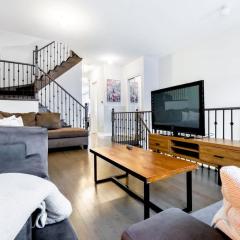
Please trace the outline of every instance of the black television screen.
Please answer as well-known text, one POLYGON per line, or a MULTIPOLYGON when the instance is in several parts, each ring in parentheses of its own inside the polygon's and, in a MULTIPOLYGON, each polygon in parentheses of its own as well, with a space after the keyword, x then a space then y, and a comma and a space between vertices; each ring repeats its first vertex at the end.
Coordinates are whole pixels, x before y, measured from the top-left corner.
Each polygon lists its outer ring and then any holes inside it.
POLYGON ((194 82, 163 89, 157 90, 151 92, 152 108, 152 125, 153 129, 166 130, 174 132, 174 134, 179 133, 185 133, 201 135, 205 135, 204 118, 204 81, 202 80, 200 81, 194 82))

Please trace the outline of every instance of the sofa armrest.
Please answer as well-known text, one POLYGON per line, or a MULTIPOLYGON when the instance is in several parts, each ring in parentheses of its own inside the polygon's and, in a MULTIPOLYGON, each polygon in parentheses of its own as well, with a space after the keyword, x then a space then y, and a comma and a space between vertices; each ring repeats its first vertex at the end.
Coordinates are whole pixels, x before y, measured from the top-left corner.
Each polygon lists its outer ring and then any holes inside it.
POLYGON ((36 154, 40 155, 44 170, 48 175, 48 136, 47 129, 36 127, 0 127, 0 144, 5 144, 24 143, 26 146, 26 155, 36 154))
POLYGON ((218 240, 228 239, 222 234, 220 232, 204 223, 199 221, 193 217, 184 212, 179 209, 171 208, 160 213, 148 219, 132 225, 122 234, 122 240, 173 240, 207 240, 211 239, 218 240))

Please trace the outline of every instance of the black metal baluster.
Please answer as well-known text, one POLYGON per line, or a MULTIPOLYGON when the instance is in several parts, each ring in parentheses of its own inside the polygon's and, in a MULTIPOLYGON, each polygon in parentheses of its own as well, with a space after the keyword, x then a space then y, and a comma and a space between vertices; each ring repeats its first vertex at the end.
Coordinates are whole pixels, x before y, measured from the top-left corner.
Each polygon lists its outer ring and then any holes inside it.
POLYGON ((52 70, 52 43, 50 46, 50 70, 52 70))
MULTIPOLYGON (((65 91, 65 120, 67 123, 67 96, 65 91)), ((69 126, 69 123, 68 124, 69 126)))
POLYGON ((61 88, 61 110, 62 118, 64 119, 63 105, 63 91, 61 88))
POLYGON ((57 84, 57 112, 59 113, 60 112, 59 109, 59 86, 57 84))
POLYGON ((53 91, 53 104, 52 102, 53 106, 53 112, 55 112, 55 84, 56 83, 52 82, 53 86, 52 85, 53 91))
POLYGON ((5 63, 4 61, 3 68, 3 87, 4 89, 6 84, 5 83, 6 79, 5 74, 6 74, 5 69, 6 71, 5 67, 5 63))
POLYGON ((63 44, 63 61, 66 61, 66 55, 65 48, 65 44, 63 44))
POLYGON ((225 110, 223 110, 223 139, 225 139, 225 110))
POLYGON ((79 125, 78 112, 78 104, 76 104, 76 124, 77 122, 76 127, 81 127, 79 125))
POLYGON ((56 52, 57 56, 57 59, 56 60, 57 64, 55 65, 59 65, 59 61, 58 63, 59 59, 59 51, 58 42, 57 44, 57 54, 56 52))
POLYGON ((73 127, 75 127, 75 115, 74 117, 75 111, 74 104, 74 100, 72 100, 72 114, 73 112, 72 116, 73 114, 72 118, 73 122, 73 127))
POLYGON ((44 104, 47 108, 47 91, 46 93, 47 89, 46 80, 46 76, 44 73, 43 77, 45 85, 44 83, 44 85, 45 97, 44 95, 45 99, 45 104, 44 104))
POLYGON ((54 44, 54 57, 53 61, 54 67, 52 68, 55 68, 56 64, 56 50, 55 41, 54 44))
MULTIPOLYGON (((16 86, 15 79, 15 63, 13 63, 13 86, 16 86)), ((15 97, 17 98, 16 94, 15 97)))
POLYGON ((217 120, 217 110, 215 110, 215 119, 214 123, 215 127, 215 138, 217 138, 217 123, 218 125, 217 120))
POLYGON ((208 110, 208 137, 210 137, 210 110, 208 110))
POLYGON ((231 109, 231 120, 230 124, 231 128, 231 140, 233 140, 233 124, 234 126, 233 117, 233 109, 231 109))
POLYGON ((80 122, 80 128, 82 128, 82 123, 83 125, 82 120, 82 111, 80 106, 79 110, 80 122))
POLYGON ((70 112, 71 112, 70 105, 71 107, 70 98, 70 94, 69 97, 69 107, 68 105, 69 111, 69 125, 71 125, 71 119, 70 112))
POLYGON ((46 74, 47 73, 46 69, 45 60, 46 62, 45 57, 45 49, 43 49, 43 70, 46 74))
POLYGON ((46 72, 48 73, 49 69, 49 46, 47 46, 47 68, 46 72))
POLYGON ((20 83, 20 72, 19 63, 18 66, 17 75, 18 81, 17 79, 18 85, 19 87, 20 83))
POLYGON ((62 43, 60 43, 60 64, 58 65, 61 65, 62 61, 62 43))
POLYGON ((10 63, 8 63, 8 75, 7 73, 8 79, 8 86, 9 92, 11 88, 9 87, 11 86, 10 79, 10 63))
MULTIPOLYGON (((22 85, 24 85, 24 65, 22 65, 22 85)), ((22 87, 22 95, 24 98, 24 91, 22 87)))

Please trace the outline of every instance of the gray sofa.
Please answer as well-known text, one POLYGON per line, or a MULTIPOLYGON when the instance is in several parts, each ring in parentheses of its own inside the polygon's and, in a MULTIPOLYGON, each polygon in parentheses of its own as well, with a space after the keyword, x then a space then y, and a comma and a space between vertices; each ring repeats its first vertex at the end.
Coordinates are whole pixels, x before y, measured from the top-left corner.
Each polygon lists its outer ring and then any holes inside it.
MULTIPOLYGON (((34 175, 48 179, 48 140, 47 129, 36 127, 0 127, 0 173, 15 172, 25 173, 34 175)), ((67 219, 57 224, 49 225, 42 229, 32 228, 32 219, 34 219, 34 212, 17 236, 16 240, 64 240, 77 240, 77 237, 71 225, 67 219)))
POLYGON ((121 240, 223 240, 230 239, 223 233, 221 231, 210 226, 214 215, 222 205, 222 201, 220 201, 207 207, 192 213, 188 214, 179 209, 175 208, 171 208, 153 216, 153 217, 138 223, 131 225, 127 230, 123 232, 121 240))
POLYGON ((14 115, 18 117, 22 117, 23 122, 24 126, 33 127, 42 127, 48 129, 48 149, 54 149, 72 147, 77 147, 81 146, 86 149, 88 146, 88 137, 89 133, 87 129, 68 126, 60 119, 60 114, 58 113, 45 112, 41 113, 36 113, 32 112, 26 113, 14 113, 4 112, 0 111, 0 119, 8 117, 14 115))

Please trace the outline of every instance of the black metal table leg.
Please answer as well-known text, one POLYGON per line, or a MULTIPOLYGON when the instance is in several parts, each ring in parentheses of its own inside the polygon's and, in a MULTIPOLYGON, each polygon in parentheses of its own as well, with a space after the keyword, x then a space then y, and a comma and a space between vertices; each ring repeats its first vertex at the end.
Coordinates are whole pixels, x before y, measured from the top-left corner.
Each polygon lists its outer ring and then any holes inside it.
POLYGON ((221 186, 222 184, 220 174, 221 166, 218 166, 218 185, 221 186))
POLYGON ((98 155, 94 154, 94 177, 95 185, 97 182, 97 156, 98 155))
POLYGON ((149 207, 150 197, 149 184, 146 182, 144 182, 144 219, 146 219, 150 217, 150 205, 149 207))
POLYGON ((191 172, 187 172, 186 175, 187 193, 187 206, 186 211, 188 212, 192 211, 192 172, 190 171, 191 172))

